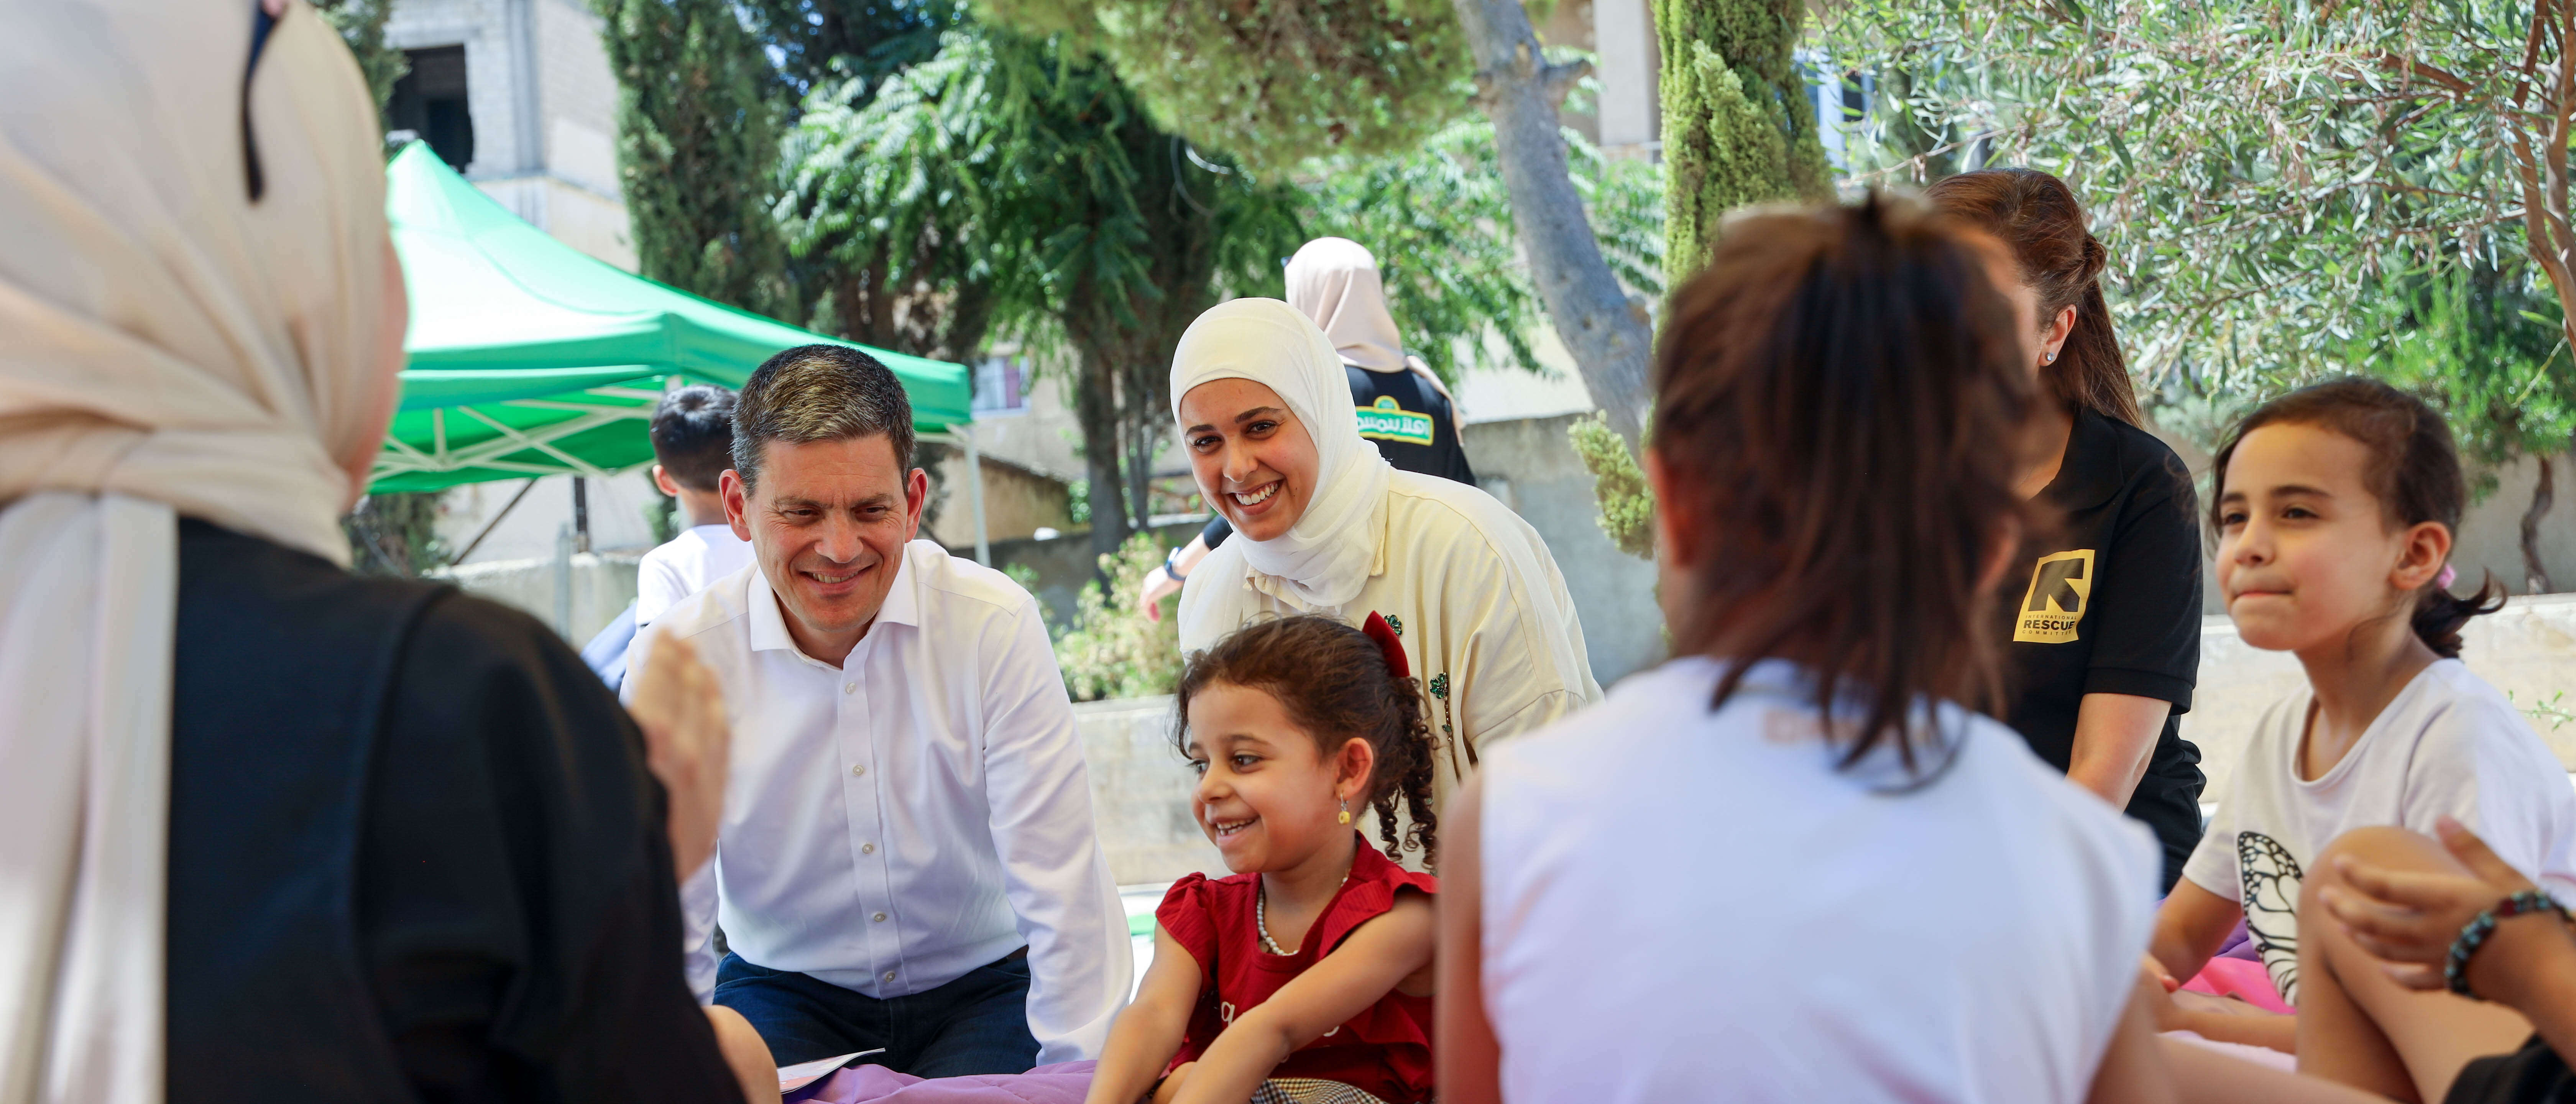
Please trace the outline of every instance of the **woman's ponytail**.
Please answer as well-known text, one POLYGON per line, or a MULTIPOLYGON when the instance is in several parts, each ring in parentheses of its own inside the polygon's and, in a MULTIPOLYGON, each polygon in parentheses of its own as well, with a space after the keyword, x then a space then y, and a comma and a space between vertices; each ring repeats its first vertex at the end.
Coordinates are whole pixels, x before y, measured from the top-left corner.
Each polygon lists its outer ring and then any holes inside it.
POLYGON ((2068 307, 2076 308, 2074 326, 2055 359, 2041 373, 2050 397, 2069 407, 2087 409, 2134 426, 2144 422, 2098 279, 2109 263, 2107 250, 2088 230, 2084 212, 2066 185, 2051 174, 2023 168, 1977 170, 1948 177, 1932 185, 1925 194, 1937 207, 1997 236, 2010 248, 2024 282, 2037 292, 2043 324, 2068 307))

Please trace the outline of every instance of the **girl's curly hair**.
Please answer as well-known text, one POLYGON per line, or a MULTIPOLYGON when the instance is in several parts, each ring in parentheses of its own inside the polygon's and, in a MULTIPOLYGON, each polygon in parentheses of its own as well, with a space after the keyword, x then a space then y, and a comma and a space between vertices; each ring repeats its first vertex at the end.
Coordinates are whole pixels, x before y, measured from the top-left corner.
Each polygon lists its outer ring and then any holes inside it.
POLYGON ((1433 810, 1433 747, 1417 679, 1396 676, 1376 641, 1356 628, 1323 616, 1300 615, 1253 623, 1191 658, 1176 690, 1175 746, 1186 752, 1188 707, 1193 697, 1211 684, 1221 683, 1263 691, 1281 703, 1295 722, 1315 738, 1320 754, 1330 757, 1350 738, 1368 741, 1376 755, 1364 802, 1376 810, 1387 856, 1400 859, 1402 851, 1422 851, 1427 863, 1436 861, 1436 816, 1433 810), (1398 799, 1412 822, 1399 836, 1398 799))

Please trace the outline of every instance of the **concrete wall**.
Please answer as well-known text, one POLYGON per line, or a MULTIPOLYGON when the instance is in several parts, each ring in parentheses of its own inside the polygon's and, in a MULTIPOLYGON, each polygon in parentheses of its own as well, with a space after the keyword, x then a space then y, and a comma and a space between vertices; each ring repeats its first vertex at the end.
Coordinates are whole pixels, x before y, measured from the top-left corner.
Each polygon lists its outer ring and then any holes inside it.
MULTIPOLYGON (((1040 528, 1071 529, 1069 488, 1065 482, 1014 464, 983 456, 981 464, 987 539, 992 542, 1029 538, 1040 528)), ((975 543, 974 518, 964 453, 953 448, 931 473, 932 491, 942 502, 935 521, 924 534, 970 557, 975 543)))
MULTIPOLYGON (((2220 800, 2264 708, 2304 686, 2303 671, 2292 654, 2258 650, 2243 642, 2230 619, 2219 615, 2204 619, 2200 671, 2194 710, 2183 717, 2181 733, 2200 747, 2208 785, 2203 801, 2220 800)), ((2463 631, 2463 662, 2526 708, 2564 691, 2576 699, 2576 594, 2515 598, 2498 614, 2474 619, 2463 631)), ((2553 730, 2545 720, 2533 724, 2570 771, 2576 771, 2576 724, 2553 730)), ((2561 703, 2576 711, 2576 700, 2561 703)))
POLYGON ((1197 778, 1170 741, 1174 699, 1166 696, 1075 704, 1075 710, 1094 799, 1094 818, 1116 882, 1122 885, 1169 882, 1193 871, 1219 876, 1227 873, 1216 851, 1195 822, 1188 803, 1197 778))
POLYGON ((1578 611, 1595 677, 1605 688, 1621 677, 1660 661, 1666 654, 1661 611, 1654 596, 1656 575, 1653 564, 1620 552, 1600 530, 1592 477, 1572 450, 1567 432, 1578 415, 1475 423, 1462 428, 1462 441, 1482 487, 1529 522, 1540 534, 1554 556, 1578 611))
POLYGON ((435 573, 469 593, 521 609, 543 621, 578 649, 636 599, 639 556, 631 554, 581 554, 566 557, 470 563, 435 573))
MULTIPOLYGON (((1069 625, 1074 616, 1080 588, 1096 578, 1096 560, 1086 532, 1072 532, 1043 541, 1030 538, 991 542, 992 563, 997 569, 1019 564, 1036 573, 1036 585, 1031 588, 1055 626, 1069 625)), ((1204 518, 1172 522, 1155 528, 1158 537, 1168 548, 1187 544, 1204 525, 1204 518)), ((964 544, 947 544, 954 554, 972 557, 971 536, 964 544)), ((965 511, 961 502, 950 508, 961 515, 965 511)))

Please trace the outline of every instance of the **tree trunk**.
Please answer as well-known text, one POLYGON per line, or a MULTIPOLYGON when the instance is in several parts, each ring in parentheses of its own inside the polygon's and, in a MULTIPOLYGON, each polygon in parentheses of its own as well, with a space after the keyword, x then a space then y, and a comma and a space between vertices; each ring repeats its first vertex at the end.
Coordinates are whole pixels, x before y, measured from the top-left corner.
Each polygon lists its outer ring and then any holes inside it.
POLYGON ((1570 174, 1567 151, 1559 129, 1558 105, 1586 66, 1547 64, 1520 0, 1453 0, 1477 69, 1478 104, 1495 124, 1497 145, 1518 236, 1528 255, 1542 303, 1559 337, 1573 355, 1589 395, 1617 432, 1633 447, 1638 444, 1649 403, 1648 370, 1652 336, 1646 309, 1630 300, 1603 257, 1570 174))
POLYGON ((1115 552, 1131 532, 1123 495, 1121 414, 1113 389, 1100 385, 1115 377, 1116 369, 1102 364, 1108 354, 1076 341, 1081 370, 1074 382, 1075 414, 1083 436, 1089 508, 1090 547, 1095 556, 1115 552))
POLYGON ((2554 505, 2554 470, 2557 458, 2544 454, 2536 457, 2540 466, 2530 505, 2520 519, 2519 539, 2526 570, 2525 592, 2531 594, 2555 593, 2555 589, 2542 561, 2538 547, 2539 525, 2554 505))

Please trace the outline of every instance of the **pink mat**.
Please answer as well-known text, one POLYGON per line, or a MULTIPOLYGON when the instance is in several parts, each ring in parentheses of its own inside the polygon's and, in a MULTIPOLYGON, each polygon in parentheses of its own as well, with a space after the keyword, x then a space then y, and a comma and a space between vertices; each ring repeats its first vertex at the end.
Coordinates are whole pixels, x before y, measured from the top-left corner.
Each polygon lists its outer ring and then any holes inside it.
POLYGON ((2197 992, 2237 997, 2265 1010, 2282 1014, 2292 1014, 2295 1010, 2281 999, 2267 971, 2260 962, 2221 957, 2211 959, 2200 973, 2182 987, 2197 992))
POLYGON ((1085 1061, 1039 1066, 1025 1074, 968 1076, 929 1080, 894 1072, 882 1066, 866 1065, 840 1070, 808 1089, 799 1091, 792 1099, 827 1104, 1075 1104, 1081 1104, 1089 1086, 1096 1063, 1085 1061))

